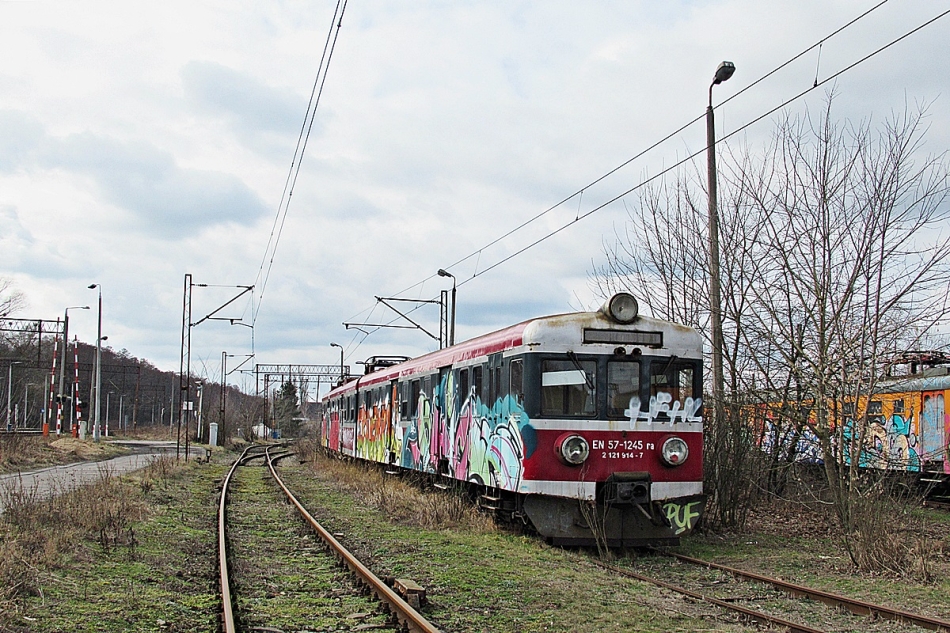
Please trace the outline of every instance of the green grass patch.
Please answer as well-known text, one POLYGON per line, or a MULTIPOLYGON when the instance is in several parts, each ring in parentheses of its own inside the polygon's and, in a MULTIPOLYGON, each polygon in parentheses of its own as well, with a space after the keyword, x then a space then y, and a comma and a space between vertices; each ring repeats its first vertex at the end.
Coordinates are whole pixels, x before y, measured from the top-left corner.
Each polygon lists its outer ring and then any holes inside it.
MULTIPOLYGON (((485 528, 476 524, 441 528, 389 521, 392 512, 384 513, 367 502, 368 496, 354 497, 344 490, 353 483, 327 479, 320 459, 314 472, 287 463, 281 467, 282 476, 304 505, 353 552, 379 575, 409 578, 427 589, 429 603, 423 614, 446 631, 538 632, 545 631, 605 632, 697 631, 741 631, 737 624, 706 620, 707 612, 652 586, 608 572, 591 563, 586 552, 576 552, 547 546, 538 539, 485 528)), ((408 505, 426 505, 426 494, 406 485, 402 501, 408 505)), ((369 487, 377 472, 354 468, 359 487, 369 487)), ((407 511, 398 516, 414 516, 407 511)))
POLYGON ((38 506, 38 510, 48 509, 47 523, 39 522, 27 534, 6 519, 3 524, 9 538, 4 544, 44 540, 46 556, 20 562, 33 568, 32 582, 13 595, 0 616, 0 631, 62 632, 217 631, 219 607, 216 572, 216 498, 218 484, 227 466, 220 464, 176 464, 164 460, 128 478, 103 478, 96 486, 83 488, 38 506), (68 534, 67 543, 52 553, 49 543, 60 543, 55 534, 68 534), (102 502, 110 497, 124 499, 124 504, 102 502), (76 498, 85 499, 81 504, 71 500, 76 498))

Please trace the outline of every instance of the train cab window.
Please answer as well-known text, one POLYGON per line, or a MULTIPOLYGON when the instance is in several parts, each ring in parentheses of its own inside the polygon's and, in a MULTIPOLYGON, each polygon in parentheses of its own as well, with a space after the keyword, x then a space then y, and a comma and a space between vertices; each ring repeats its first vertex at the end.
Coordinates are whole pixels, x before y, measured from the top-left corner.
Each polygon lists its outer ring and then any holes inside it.
POLYGON ((523 403, 523 359, 515 359, 510 362, 509 369, 509 394, 515 402, 523 403))
POLYGON ((701 397, 697 391, 694 379, 696 375, 693 364, 688 364, 672 360, 657 360, 652 362, 650 368, 650 391, 651 397, 661 394, 668 394, 670 398, 668 405, 671 410, 681 410, 685 409, 686 400, 701 397), (678 408, 675 403, 679 403, 678 408))
POLYGON ((549 416, 592 417, 596 412, 595 402, 596 366, 595 361, 580 361, 575 358, 571 360, 543 360, 541 364, 541 415, 549 416))
POLYGON ((904 410, 904 399, 896 399, 893 403, 893 413, 896 415, 903 415, 905 411, 904 410))
POLYGON ((607 394, 608 404, 607 415, 611 417, 628 417, 631 399, 635 397, 639 400, 640 392, 640 362, 625 360, 610 360, 607 364, 607 394))

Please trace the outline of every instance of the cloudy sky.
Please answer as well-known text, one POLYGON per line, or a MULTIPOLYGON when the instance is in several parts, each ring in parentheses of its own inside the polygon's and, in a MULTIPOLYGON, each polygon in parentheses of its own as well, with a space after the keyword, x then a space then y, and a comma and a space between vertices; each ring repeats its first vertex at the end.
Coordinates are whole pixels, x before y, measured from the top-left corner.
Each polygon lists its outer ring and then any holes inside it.
MULTIPOLYGON (((171 370, 179 366, 184 274, 194 275, 194 321, 231 299, 239 285, 256 284, 255 291, 218 314, 255 325, 254 329, 209 320, 192 329, 195 371, 215 377, 222 351, 242 356, 254 350, 260 363, 337 363, 340 355, 330 342, 345 344, 348 365, 374 354, 419 354, 437 345, 420 331, 384 330, 367 337, 342 322, 390 322, 395 314, 376 304, 375 295, 430 299, 452 284, 434 274, 443 267, 457 276, 459 340, 533 316, 598 306, 587 277, 602 258, 602 244, 626 218, 621 199, 495 268, 491 266, 705 146, 703 122, 693 125, 641 158, 500 242, 496 238, 559 202, 704 112, 711 78, 720 60, 733 60, 738 72, 715 90, 716 103, 726 100, 878 3, 874 0, 712 0, 696 2, 575 1, 495 2, 349 1, 290 205, 280 205, 336 1, 65 2, 0 0, 0 276, 11 280, 29 302, 18 317, 54 319, 68 306, 93 305, 92 311, 70 311, 71 331, 87 342, 95 341, 95 282, 103 285, 103 330, 111 345, 171 370), (267 249, 275 222, 287 212, 276 251, 267 249)), ((927 151, 950 149, 949 15, 839 76, 833 82, 839 116, 880 121, 906 103, 931 102, 927 151)), ((717 133, 726 135, 943 12, 950 1, 891 0, 817 48, 717 110, 717 133)), ((786 107, 793 114, 822 106, 829 82, 786 107)), ((741 139, 753 145, 768 139, 774 115, 741 131, 741 139)), ((437 332, 438 309, 429 307, 412 315, 437 332)))

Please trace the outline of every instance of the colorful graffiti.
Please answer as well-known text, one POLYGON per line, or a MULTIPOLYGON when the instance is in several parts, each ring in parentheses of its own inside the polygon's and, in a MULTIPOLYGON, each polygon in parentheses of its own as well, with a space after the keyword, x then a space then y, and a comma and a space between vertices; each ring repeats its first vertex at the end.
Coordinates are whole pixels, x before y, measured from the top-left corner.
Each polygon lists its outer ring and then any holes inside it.
POLYGON ((463 397, 456 390, 452 373, 447 373, 434 388, 431 399, 424 393, 420 394, 415 407, 416 415, 399 423, 395 438, 401 466, 425 472, 442 472, 460 480, 471 481, 508 490, 517 490, 523 475, 523 458, 533 450, 533 430, 521 403, 509 396, 496 399, 490 406, 482 401, 473 388, 463 397))
POLYGON ((760 449, 771 455, 780 454, 782 459, 810 463, 823 463, 820 441, 811 428, 806 426, 800 430, 791 425, 777 425, 770 414, 764 421, 759 441, 760 449))

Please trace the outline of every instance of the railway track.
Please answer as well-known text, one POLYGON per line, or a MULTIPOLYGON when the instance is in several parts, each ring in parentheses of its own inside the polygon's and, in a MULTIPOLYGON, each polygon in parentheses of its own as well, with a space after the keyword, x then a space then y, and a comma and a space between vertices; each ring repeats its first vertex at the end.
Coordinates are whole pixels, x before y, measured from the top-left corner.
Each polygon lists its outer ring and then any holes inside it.
MULTIPOLYGON (((764 585, 793 599, 803 598, 832 607, 823 617, 818 615, 820 607, 807 602, 783 608, 781 617, 762 609, 754 609, 739 603, 776 602, 774 597, 758 590, 744 591, 737 590, 735 585, 722 578, 689 579, 694 588, 684 587, 685 581, 660 580, 654 574, 643 574, 631 569, 594 560, 595 564, 623 575, 656 585, 700 601, 714 605, 747 621, 782 628, 792 633, 822 633, 826 631, 859 630, 863 632, 927 630, 950 632, 950 622, 867 602, 702 560, 674 553, 664 551, 656 553, 684 564, 712 571, 752 586, 764 585), (844 610, 853 615, 844 617, 866 616, 858 622, 841 622, 844 610), (801 621, 787 619, 789 613, 797 613, 801 621), (822 620, 821 625, 803 620, 822 620)), ((664 573, 668 576, 688 576, 682 573, 664 573)))
POLYGON ((297 615, 299 623, 292 630, 312 627, 323 618, 338 618, 338 626, 372 628, 384 628, 422 633, 438 633, 437 629, 400 595, 372 573, 311 516, 280 478, 274 463, 284 456, 251 447, 236 460, 224 481, 218 516, 219 566, 222 606, 223 632, 231 633, 241 630, 242 623, 255 622, 254 630, 284 630, 271 626, 256 626, 261 617, 253 612, 265 610, 269 603, 279 604, 280 611, 297 615), (310 527, 310 534, 300 535, 297 521, 286 521, 290 508, 310 527), (261 460, 267 467, 243 468, 255 460, 261 460), (279 504, 272 482, 276 485, 276 492, 291 504, 279 504), (341 576, 339 564, 344 566, 352 573, 341 576), (297 530, 296 538, 285 533, 290 527, 297 530), (316 539, 324 547, 314 547, 316 539))

